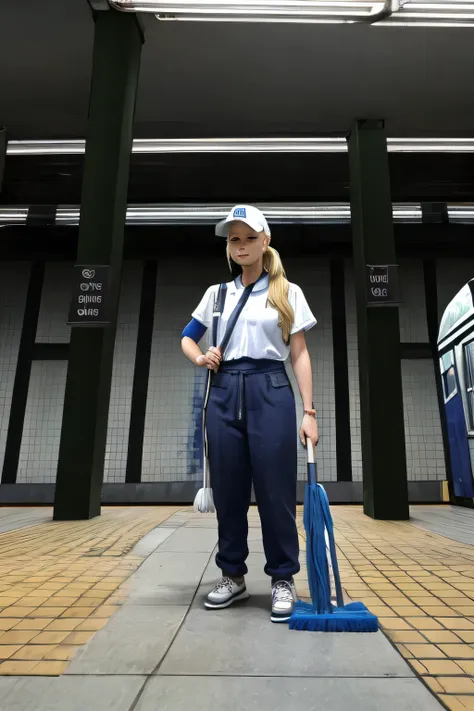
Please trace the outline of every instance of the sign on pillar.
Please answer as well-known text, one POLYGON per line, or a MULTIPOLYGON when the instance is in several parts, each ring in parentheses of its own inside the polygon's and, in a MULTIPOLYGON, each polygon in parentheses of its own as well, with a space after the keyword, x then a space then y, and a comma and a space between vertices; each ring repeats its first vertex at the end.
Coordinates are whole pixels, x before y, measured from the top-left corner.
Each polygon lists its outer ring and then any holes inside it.
POLYGON ((75 326, 106 326, 110 324, 109 305, 108 301, 109 273, 110 267, 103 265, 74 265, 73 292, 69 312, 68 325, 75 326))
POLYGON ((398 272, 398 265, 366 265, 367 282, 367 305, 371 307, 376 306, 398 306, 400 302, 399 277, 398 272))

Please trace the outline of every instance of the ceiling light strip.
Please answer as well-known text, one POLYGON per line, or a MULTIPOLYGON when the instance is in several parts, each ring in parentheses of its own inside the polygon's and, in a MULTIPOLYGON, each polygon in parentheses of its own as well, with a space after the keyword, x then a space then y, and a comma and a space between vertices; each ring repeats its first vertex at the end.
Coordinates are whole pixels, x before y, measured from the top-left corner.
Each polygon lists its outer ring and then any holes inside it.
MULTIPOLYGON (((217 153, 347 153, 347 144, 344 138, 227 138, 223 139, 134 139, 132 150, 133 154, 217 153)), ((430 139, 420 138, 391 138, 387 140, 388 152, 395 153, 474 153, 474 138, 434 138, 430 139)), ((80 139, 74 140, 52 140, 10 141, 7 146, 7 156, 83 155, 85 151, 85 141, 80 139)))
MULTIPOLYGON (((244 14, 249 11, 265 11, 270 12, 277 11, 289 14, 296 12, 301 15, 317 13, 345 12, 350 15, 354 12, 363 12, 368 15, 376 14, 388 4, 382 0, 253 0, 241 0, 237 2, 224 2, 220 0, 109 0, 111 6, 121 11, 132 12, 142 11, 154 14, 164 12, 165 8, 178 9, 194 14, 203 11, 220 13, 224 10, 231 14, 244 14)), ((474 7, 474 2, 470 0, 460 0, 432 2, 424 2, 420 0, 396 2, 392 1, 389 5, 394 13, 400 13, 421 12, 425 17, 437 12, 454 14, 472 11, 474 7)))
POLYGON ((303 23, 328 22, 366 22, 385 25, 424 26, 468 26, 474 19, 474 2, 470 0, 460 0, 429 2, 422 0, 386 0, 362 2, 358 0, 306 0, 302 2, 298 0, 243 0, 231 3, 218 0, 109 0, 110 5, 117 10, 129 12, 154 13, 159 20, 170 21, 178 20, 220 22, 299 22, 303 23))
POLYGON ((456 205, 447 205, 448 218, 450 222, 460 224, 474 224, 474 204, 458 204, 456 205))
POLYGON ((237 2, 224 2, 220 0, 110 0, 111 6, 122 11, 131 12, 136 12, 139 7, 142 11, 154 14, 163 11, 164 6, 182 7, 189 11, 195 12, 197 10, 206 9, 218 12, 225 9, 232 13, 243 13, 248 10, 279 10, 287 12, 297 11, 301 14, 308 12, 317 12, 346 11, 350 14, 354 11, 364 11, 368 14, 378 12, 385 4, 384 0, 306 0, 302 1, 298 0, 241 0, 237 2))
POLYGON ((29 208, 27 207, 0 207, 0 224, 16 225, 17 224, 25 224, 27 219, 29 208))
MULTIPOLYGON (((126 225, 146 226, 185 225, 212 225, 225 217, 231 209, 231 205, 187 205, 165 204, 163 205, 130 205, 127 210, 126 225)), ((309 225, 326 224, 349 224, 351 220, 351 212, 349 203, 323 203, 317 204, 301 203, 281 204, 257 204, 266 215, 271 224, 305 224, 309 225)), ((394 222, 407 223, 422 223, 422 212, 420 204, 394 204, 393 209, 394 222)), ((0 207, 0 226, 10 226, 27 223, 28 207, 0 207)), ((57 208, 55 226, 78 226, 80 213, 79 206, 63 206, 57 208)), ((459 221, 474 214, 474 207, 470 212, 467 208, 464 215, 459 215, 459 221)))

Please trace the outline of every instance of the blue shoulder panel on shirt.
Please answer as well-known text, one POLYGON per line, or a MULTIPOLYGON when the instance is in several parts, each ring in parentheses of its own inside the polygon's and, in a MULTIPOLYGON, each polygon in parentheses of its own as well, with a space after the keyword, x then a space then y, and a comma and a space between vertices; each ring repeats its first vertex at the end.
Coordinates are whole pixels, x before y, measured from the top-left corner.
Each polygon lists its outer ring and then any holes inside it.
POLYGON ((207 329, 208 328, 195 318, 194 317, 187 325, 182 332, 182 338, 186 337, 190 338, 197 343, 201 340, 207 329))

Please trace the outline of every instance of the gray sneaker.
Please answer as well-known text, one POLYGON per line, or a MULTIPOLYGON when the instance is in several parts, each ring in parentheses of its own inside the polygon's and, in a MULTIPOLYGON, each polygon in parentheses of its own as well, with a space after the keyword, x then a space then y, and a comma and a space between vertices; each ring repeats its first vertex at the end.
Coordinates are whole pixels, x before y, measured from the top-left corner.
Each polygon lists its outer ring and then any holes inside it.
POLYGON ((222 609, 228 607, 237 601, 247 599, 249 596, 244 580, 240 585, 225 575, 208 595, 204 604, 207 609, 222 609))
POLYGON ((272 586, 272 604, 271 621, 276 623, 283 622, 288 622, 293 612, 296 600, 296 591, 294 583, 282 580, 275 582, 272 586))

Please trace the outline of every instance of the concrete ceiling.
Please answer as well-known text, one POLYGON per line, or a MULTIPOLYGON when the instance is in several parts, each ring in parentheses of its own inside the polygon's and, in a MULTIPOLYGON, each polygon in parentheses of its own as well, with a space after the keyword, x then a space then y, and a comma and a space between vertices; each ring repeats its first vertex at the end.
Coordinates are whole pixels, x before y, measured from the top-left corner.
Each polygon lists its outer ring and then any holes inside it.
MULTIPOLYGON (((159 23, 153 16, 145 17, 146 36, 139 87, 135 133, 136 137, 280 134, 284 133, 345 134, 354 117, 385 117, 390 136, 453 135, 474 135, 474 92, 471 85, 474 74, 474 29, 385 28, 359 26, 297 25, 159 23)), ((77 137, 85 135, 94 25, 87 0, 24 0, 0 3, 0 119, 12 138, 77 137)))

